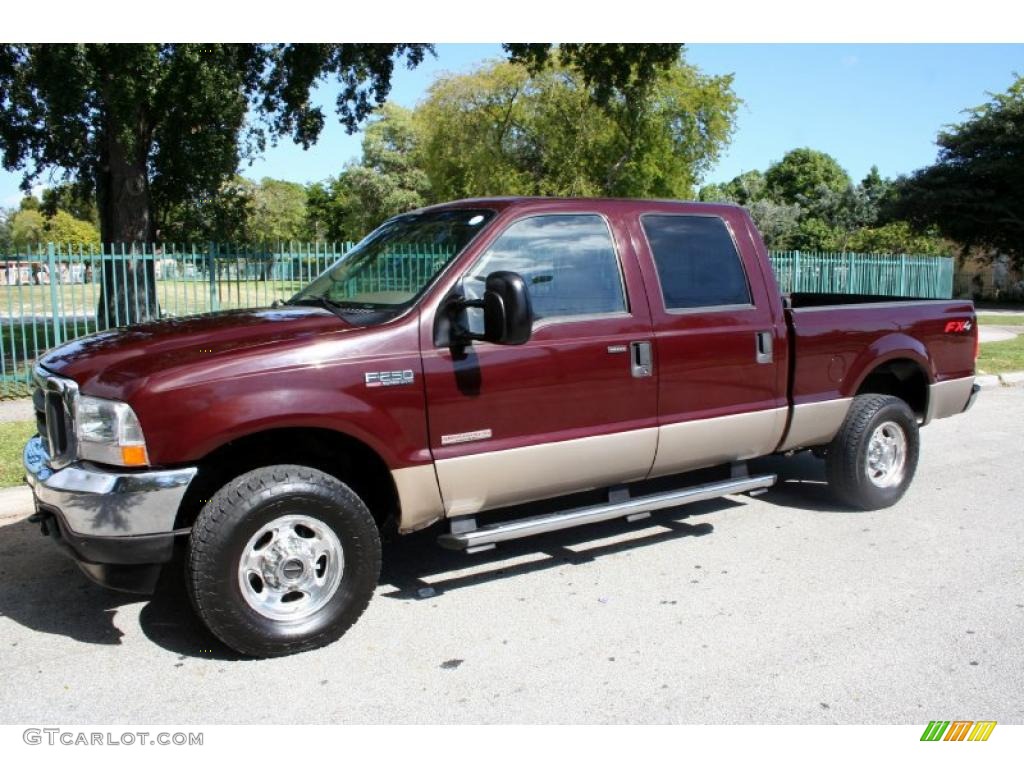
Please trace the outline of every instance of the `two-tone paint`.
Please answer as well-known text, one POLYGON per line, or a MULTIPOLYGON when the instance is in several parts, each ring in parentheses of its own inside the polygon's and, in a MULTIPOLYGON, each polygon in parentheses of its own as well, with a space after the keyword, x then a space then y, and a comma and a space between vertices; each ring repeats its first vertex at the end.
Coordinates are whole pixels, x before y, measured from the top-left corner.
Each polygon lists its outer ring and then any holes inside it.
POLYGON ((367 446, 390 468, 401 509, 401 530, 415 530, 437 519, 829 442, 840 426, 850 402, 870 373, 889 361, 906 360, 918 367, 929 389, 921 421, 961 411, 971 390, 977 331, 971 302, 900 301, 788 309, 783 303, 761 238, 748 215, 738 207, 664 201, 519 198, 465 201, 437 207, 490 208, 497 215, 408 311, 380 325, 352 326, 324 309, 305 307, 234 311, 211 316, 161 321, 126 330, 105 332, 64 345, 42 359, 44 368, 77 382, 82 393, 122 400, 132 405, 143 426, 152 465, 160 467, 194 466, 237 439, 284 427, 333 430, 367 446), (557 213, 593 213, 605 219, 615 243, 627 300, 626 312, 536 322, 530 342, 518 347, 477 343, 459 349, 435 344, 435 328, 443 304, 475 262, 507 227, 523 217, 557 213), (750 304, 682 311, 666 310, 641 218, 649 212, 722 217, 732 234, 750 287, 750 304), (632 375, 631 350, 635 342, 651 346, 651 375, 632 375))

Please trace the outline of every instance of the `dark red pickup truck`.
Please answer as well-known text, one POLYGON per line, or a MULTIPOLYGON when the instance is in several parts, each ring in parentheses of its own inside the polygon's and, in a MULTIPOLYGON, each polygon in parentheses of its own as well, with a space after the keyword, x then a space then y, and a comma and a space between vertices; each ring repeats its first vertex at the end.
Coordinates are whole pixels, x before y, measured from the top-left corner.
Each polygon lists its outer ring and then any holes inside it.
POLYGON ((838 502, 866 510, 892 505, 910 485, 918 461, 919 425, 966 410, 973 401, 977 331, 971 302, 780 294, 761 238, 745 210, 732 206, 637 200, 475 199, 432 207, 392 218, 283 306, 158 322, 95 334, 54 349, 38 363, 36 401, 40 434, 25 447, 25 465, 38 505, 36 517, 95 580, 114 588, 151 591, 162 563, 183 552, 190 595, 200 616, 222 641, 248 655, 277 655, 328 644, 358 620, 374 592, 381 564, 380 531, 390 524, 407 533, 445 520, 441 545, 478 552, 501 541, 767 487, 775 477, 747 473, 745 459, 811 448, 823 455, 838 502))

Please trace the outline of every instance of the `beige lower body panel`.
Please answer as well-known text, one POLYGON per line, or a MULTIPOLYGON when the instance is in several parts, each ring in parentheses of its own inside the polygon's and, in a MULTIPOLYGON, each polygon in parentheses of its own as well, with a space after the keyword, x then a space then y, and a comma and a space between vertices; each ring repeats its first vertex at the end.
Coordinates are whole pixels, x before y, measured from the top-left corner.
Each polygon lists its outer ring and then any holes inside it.
POLYGON ((457 457, 436 462, 437 474, 447 516, 469 515, 486 510, 642 479, 647 475, 657 445, 658 429, 653 427, 638 430, 457 457))
POLYGON ((929 392, 928 405, 925 424, 935 419, 948 417, 961 413, 964 409, 971 394, 975 380, 974 376, 970 376, 936 383, 929 386, 929 392))
POLYGON ((444 507, 439 491, 437 477, 433 464, 426 464, 391 471, 398 495, 400 511, 399 529, 403 534, 426 527, 444 516, 444 507))
POLYGON ((838 432, 849 410, 853 398, 839 398, 818 402, 801 404, 794 406, 791 424, 784 443, 778 450, 791 450, 822 445, 830 442, 838 432))
POLYGON ((787 416, 786 407, 766 410, 670 424, 661 427, 655 461, 650 476, 655 477, 771 454, 782 438, 787 416))

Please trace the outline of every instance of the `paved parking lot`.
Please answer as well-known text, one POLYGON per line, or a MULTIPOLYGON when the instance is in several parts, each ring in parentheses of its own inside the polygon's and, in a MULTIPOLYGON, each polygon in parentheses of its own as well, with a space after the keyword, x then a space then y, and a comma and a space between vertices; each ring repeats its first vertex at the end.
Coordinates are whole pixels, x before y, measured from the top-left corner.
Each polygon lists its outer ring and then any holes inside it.
POLYGON ((911 723, 961 718, 1024 723, 1024 450, 1024 388, 986 390, 971 413, 924 429, 921 466, 913 489, 897 507, 872 514, 837 511, 823 490, 820 464, 810 457, 766 461, 786 478, 764 497, 722 500, 661 513, 640 524, 609 524, 527 540, 477 557, 439 550, 426 533, 387 547, 384 579, 366 615, 342 641, 322 650, 279 660, 257 661, 236 658, 199 627, 172 578, 151 602, 93 587, 23 518, 24 510, 9 502, 0 517, 0 723, 449 722, 911 723))

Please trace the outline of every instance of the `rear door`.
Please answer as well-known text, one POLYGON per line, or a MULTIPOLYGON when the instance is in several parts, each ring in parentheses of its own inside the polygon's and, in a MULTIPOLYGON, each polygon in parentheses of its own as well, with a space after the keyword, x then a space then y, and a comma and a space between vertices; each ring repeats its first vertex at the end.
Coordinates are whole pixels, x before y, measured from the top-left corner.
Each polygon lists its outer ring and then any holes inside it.
MULTIPOLYGON (((637 261, 627 231, 602 212, 562 212, 533 211, 507 223, 461 278, 466 298, 479 298, 487 273, 513 269, 526 279, 536 316, 531 340, 522 346, 502 346, 476 342, 462 350, 424 345, 423 360, 427 392, 430 444, 447 515, 458 515, 643 478, 653 462, 657 436, 657 385, 650 366, 635 371, 633 352, 652 342, 651 323, 637 261)), ((433 326, 434 312, 424 313, 423 322, 433 326)), ((471 314, 471 325, 482 326, 481 317, 471 314)))
POLYGON ((779 299, 768 295, 753 239, 740 210, 714 207, 708 213, 657 208, 637 216, 632 222, 641 257, 654 322, 659 390, 659 442, 652 477, 770 453, 780 442, 787 419, 784 365, 786 358, 784 321, 772 305, 779 299))

